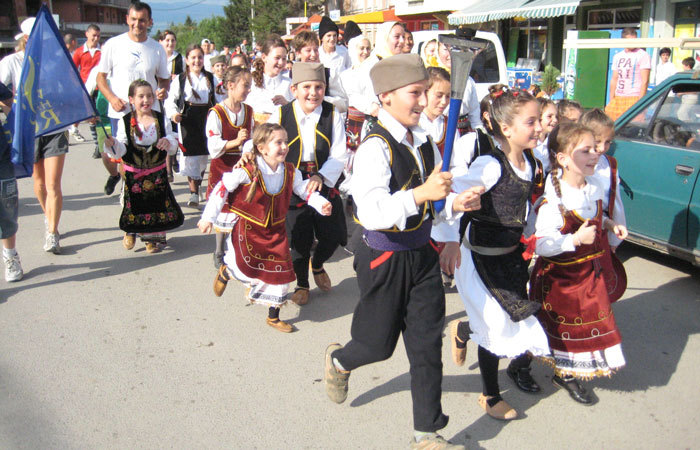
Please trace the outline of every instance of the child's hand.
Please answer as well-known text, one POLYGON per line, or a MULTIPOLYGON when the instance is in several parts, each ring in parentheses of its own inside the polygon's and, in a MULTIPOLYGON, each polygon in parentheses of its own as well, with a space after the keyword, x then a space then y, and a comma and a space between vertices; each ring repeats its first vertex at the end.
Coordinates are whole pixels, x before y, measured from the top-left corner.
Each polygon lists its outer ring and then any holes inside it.
POLYGON ((454 212, 463 212, 477 210, 481 208, 480 197, 485 191, 485 186, 474 186, 464 191, 457 196, 453 202, 453 206, 452 208, 454 212))
POLYGON ((158 100, 165 100, 167 97, 167 90, 164 88, 158 88, 155 93, 158 100))
POLYGON ((288 103, 288 100, 282 95, 277 95, 272 98, 273 105, 274 104, 278 106, 282 106, 288 103))
POLYGON ((625 240, 628 236, 628 231, 626 227, 624 225, 614 224, 611 231, 614 233, 617 238, 621 240, 625 240))
POLYGON ((578 245, 584 244, 588 245, 593 243, 595 239, 596 231, 596 227, 593 223, 592 225, 589 220, 585 220, 585 221, 574 234, 574 246, 578 241, 578 245))
POLYGON ((440 254, 439 258, 441 270, 448 275, 454 275, 455 269, 460 267, 461 263, 461 253, 458 242, 446 242, 443 250, 440 254))
POLYGON ((182 114, 180 113, 176 113, 171 119, 172 121, 176 123, 180 123, 182 120, 182 114))
POLYGON ((238 141, 237 146, 239 146, 249 139, 249 134, 247 129, 241 129, 243 130, 239 130, 236 141, 237 140, 238 141))
POLYGON ((247 164, 253 161, 254 157, 253 152, 243 152, 238 162, 234 165, 234 169, 243 167, 247 164))
POLYGON ((104 142, 104 147, 113 147, 113 146, 115 143, 115 139, 111 136, 106 136, 104 142))
POLYGON ((434 201, 443 199, 451 192, 452 176, 451 172, 441 172, 439 167, 435 167, 433 171, 425 182, 419 187, 413 189, 414 200, 417 206, 429 201, 434 201))
POLYGON ((316 191, 320 191, 323 185, 323 181, 320 175, 313 175, 309 180, 309 182, 307 186, 307 193, 310 194, 316 191))
POLYGON ((322 215, 326 216, 330 216, 332 212, 332 206, 331 202, 327 202, 322 206, 321 213, 322 215))
POLYGON ((197 224, 197 226, 203 234, 208 234, 211 232, 212 228, 212 223, 204 220, 199 220, 197 224))
POLYGON ((159 139, 155 147, 162 151, 167 151, 170 146, 170 143, 167 138, 164 137, 159 139))

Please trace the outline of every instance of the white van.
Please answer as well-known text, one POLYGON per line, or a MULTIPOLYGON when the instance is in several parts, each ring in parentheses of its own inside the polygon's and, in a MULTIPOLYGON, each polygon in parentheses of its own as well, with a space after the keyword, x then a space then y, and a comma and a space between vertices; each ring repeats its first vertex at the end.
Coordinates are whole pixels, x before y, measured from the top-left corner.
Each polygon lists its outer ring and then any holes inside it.
MULTIPOLYGON (((474 40, 479 40, 488 42, 486 49, 478 54, 473 62, 470 74, 476 83, 477 93, 477 97, 481 100, 484 96, 488 94, 488 86, 500 83, 508 85, 508 79, 506 61, 503 47, 499 37, 495 33, 482 31, 477 31, 474 40)), ((454 34, 456 30, 437 30, 433 31, 413 31, 414 46, 411 52, 419 54, 424 44, 434 39, 438 39, 439 34, 454 34)))

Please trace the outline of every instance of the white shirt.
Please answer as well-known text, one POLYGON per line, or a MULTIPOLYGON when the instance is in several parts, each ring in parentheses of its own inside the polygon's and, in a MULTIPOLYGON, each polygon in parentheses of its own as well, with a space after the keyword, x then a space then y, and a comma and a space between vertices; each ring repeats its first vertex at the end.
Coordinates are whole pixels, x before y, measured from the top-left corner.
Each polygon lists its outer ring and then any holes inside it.
POLYGON ((219 55, 219 52, 215 50, 214 49, 211 53, 204 55, 203 59, 204 63, 204 69, 211 72, 212 68, 211 59, 212 58, 219 55))
POLYGON ((365 114, 370 114, 372 108, 372 104, 377 102, 376 96, 372 99, 366 95, 364 82, 366 81, 364 77, 366 75, 359 69, 355 68, 351 68, 340 73, 340 80, 342 88, 346 95, 348 100, 348 106, 351 106, 365 114))
POLYGON ((20 51, 9 55, 0 60, 0 81, 9 89, 16 91, 20 81, 24 57, 24 51, 20 51))
POLYGON ((544 175, 549 174, 551 170, 550 163, 548 144, 548 138, 545 138, 542 142, 538 142, 538 144, 533 150, 533 155, 542 163, 544 175))
POLYGON ((596 201, 603 198, 604 190, 595 178, 586 178, 587 184, 581 189, 575 188, 560 180, 561 194, 561 200, 556 194, 550 175, 547 179, 544 196, 547 201, 539 209, 535 226, 537 239, 536 246, 536 254, 543 256, 552 256, 575 250, 573 233, 562 235, 560 231, 564 224, 562 216, 558 206, 561 202, 567 210, 574 210, 582 219, 593 219, 597 214, 596 201))
POLYGON ((662 62, 657 65, 655 77, 655 84, 659 84, 669 77, 673 75, 678 72, 676 67, 670 60, 665 63, 662 62))
MULTIPOLYGON (((230 172, 224 173, 221 180, 214 188, 212 192, 216 193, 220 192, 220 188, 223 186, 227 192, 223 195, 211 195, 202 214, 202 220, 207 222, 214 223, 222 208, 226 201, 229 192, 233 192, 242 184, 249 184, 251 181, 246 171, 242 168, 237 168, 230 172)), ((270 194, 278 194, 283 186, 284 180, 285 165, 281 162, 274 171, 264 160, 262 156, 256 156, 256 163, 262 175, 266 190, 270 194)), ((309 180, 302 180, 302 174, 297 168, 294 173, 293 188, 293 192, 302 198, 307 198, 306 188, 308 184, 309 180)), ((313 192, 307 200, 308 204, 320 213, 322 208, 328 201, 317 192, 313 192)))
MULTIPOLYGON (((168 71, 171 76, 173 75, 172 70, 174 67, 173 60, 174 62, 175 58, 180 54, 176 51, 174 49, 172 53, 168 58, 166 53, 167 61, 167 65, 168 71)), ((184 64, 184 57, 183 59, 183 66, 184 64)))
POLYGON ((468 115, 470 123, 472 129, 476 129, 477 127, 482 126, 480 107, 480 100, 477 95, 475 83, 471 75, 466 82, 460 115, 468 115))
POLYGON ((332 53, 325 52, 322 45, 319 48, 319 60, 324 66, 339 73, 351 67, 352 65, 347 49, 341 46, 336 46, 335 51, 332 53))
MULTIPOLYGON (((126 152, 126 145, 128 140, 123 119, 118 121, 117 133, 114 146, 110 147, 103 145, 105 153, 111 158, 118 159, 122 157, 126 152)), ((147 146, 157 143, 157 125, 155 122, 146 129, 142 131, 142 137, 134 136, 134 142, 140 145, 147 146)), ((167 151, 168 155, 173 155, 177 152, 178 146, 178 141, 172 130, 170 119, 164 121, 165 137, 169 143, 167 151)), ((160 151, 154 147, 151 151, 160 151)))
MULTIPOLYGON (((603 186, 603 206, 605 211, 609 210, 608 206, 611 186, 610 180, 611 176, 611 169, 608 158, 603 154, 599 160, 593 176, 598 185, 603 186)), ((610 219, 616 224, 626 226, 626 218, 620 193, 621 191, 619 172, 616 183, 617 187, 613 210, 613 215, 610 219)), ((613 233, 608 231, 608 239, 611 246, 616 248, 622 241, 613 233)))
POLYGON ((342 71, 339 69, 329 68, 328 91, 328 95, 324 96, 324 100, 334 105, 339 113, 344 114, 347 112, 348 106, 348 96, 344 89, 340 78, 342 71))
MULTIPOLYGON (((169 79, 170 75, 165 51, 159 43, 149 37, 143 42, 136 42, 131 39, 126 32, 108 40, 102 48, 102 53, 98 68, 99 72, 107 74, 111 89, 116 96, 128 104, 128 88, 132 81, 139 79, 144 79, 150 83, 155 94, 158 87, 158 79, 169 79)), ((108 113, 109 118, 120 118, 130 111, 128 106, 120 112, 114 110, 110 103, 108 113)), ((153 106, 154 110, 160 111, 160 102, 155 102, 153 106)))
MULTIPOLYGON (((390 155, 389 148, 383 138, 373 137, 363 142, 358 148, 353 163, 353 175, 351 179, 351 192, 357 207, 358 219, 367 230, 387 229, 395 226, 401 230, 405 229, 407 218, 418 213, 419 209, 415 202, 412 189, 390 193, 389 184, 391 176, 390 155)), ((379 120, 396 141, 407 146, 417 161, 422 179, 428 175, 423 173, 422 160, 418 148, 427 141, 427 134, 418 125, 410 129, 413 136, 413 145, 407 141, 408 130, 386 111, 381 108, 378 115, 379 120)), ((445 209, 440 213, 440 218, 453 221, 462 215, 452 215, 452 203, 456 195, 454 193, 447 196, 445 209)), ((437 147, 433 145, 435 166, 441 165, 441 158, 437 147)))
MULTIPOLYGON (((210 110, 207 117, 206 126, 207 145, 209 153, 212 158, 217 158, 225 153, 224 146, 229 141, 222 139, 222 123, 218 115, 214 110, 210 110)), ((220 103, 227 115, 230 122, 236 126, 243 125, 245 118, 245 108, 243 103, 239 112, 235 113, 227 107, 224 103, 220 103)), ((251 129, 255 127, 251 117, 251 129)), ((252 138, 252 131, 248 139, 252 138)))
MULTIPOLYGON (((197 104, 204 104, 208 103, 209 97, 209 82, 202 71, 199 75, 189 72, 189 79, 185 76, 184 97, 184 101, 197 104), (200 99, 197 99, 192 92, 196 92, 200 99)), ((168 117, 172 117, 177 113, 181 113, 177 106, 177 103, 180 97, 180 82, 179 76, 172 80, 167 98, 165 102, 165 112, 168 117)))
POLYGON ((214 91, 215 99, 216 103, 220 103, 224 101, 227 97, 227 92, 225 88, 222 83, 222 80, 220 79, 214 74, 213 76, 214 82, 214 86, 215 90, 214 91), (220 84, 222 93, 220 94, 219 95, 218 88, 220 84))
POLYGON ((277 95, 281 95, 289 101, 295 100, 290 90, 291 84, 291 79, 281 74, 273 78, 263 75, 263 88, 257 87, 253 81, 250 92, 245 102, 252 106, 256 113, 272 113, 280 108, 272 102, 272 98, 277 95))
MULTIPOLYGON (((443 135, 446 131, 446 127, 447 123, 445 114, 439 116, 433 121, 431 121, 424 111, 421 115, 419 122, 419 126, 431 137, 436 144, 443 138, 443 135)), ((456 133, 453 141, 453 151, 459 138, 459 133, 456 133)))
MULTIPOLYGON (((333 114, 332 135, 330 138, 331 143, 329 156, 325 163, 319 168, 318 172, 323 176, 325 184, 330 187, 334 187, 342 173, 349 155, 347 150, 344 124, 339 114, 334 110, 333 114)), ((322 105, 320 105, 309 114, 305 114, 296 100, 293 103, 293 107, 299 128, 302 142, 302 150, 301 161, 315 161, 316 128, 322 111, 322 105)), ((268 120, 269 123, 280 123, 279 107, 272 114, 268 120)))

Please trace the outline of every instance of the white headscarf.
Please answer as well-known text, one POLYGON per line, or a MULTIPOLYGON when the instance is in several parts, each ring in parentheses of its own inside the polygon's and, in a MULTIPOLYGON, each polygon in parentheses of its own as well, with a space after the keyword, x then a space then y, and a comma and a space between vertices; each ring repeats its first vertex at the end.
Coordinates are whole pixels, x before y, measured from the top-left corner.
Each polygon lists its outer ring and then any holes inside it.
POLYGON ((375 48, 374 49, 373 54, 381 58, 387 58, 394 55, 389 51, 388 41, 389 35, 393 27, 400 22, 394 21, 388 21, 390 22, 385 22, 379 26, 376 36, 375 48))
POLYGON ((348 51, 352 64, 352 68, 358 68, 362 62, 359 59, 359 48, 363 41, 367 39, 364 35, 358 35, 350 40, 348 43, 348 51))

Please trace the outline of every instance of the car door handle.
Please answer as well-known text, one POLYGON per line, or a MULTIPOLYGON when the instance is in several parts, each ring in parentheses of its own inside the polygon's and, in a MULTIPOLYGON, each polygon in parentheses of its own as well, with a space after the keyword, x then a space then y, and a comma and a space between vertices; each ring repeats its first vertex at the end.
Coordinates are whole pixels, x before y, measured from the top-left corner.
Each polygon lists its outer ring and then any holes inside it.
POLYGON ((682 165, 681 166, 680 164, 675 166, 675 172, 680 175, 684 176, 688 176, 692 174, 694 172, 694 168, 690 166, 682 165))

